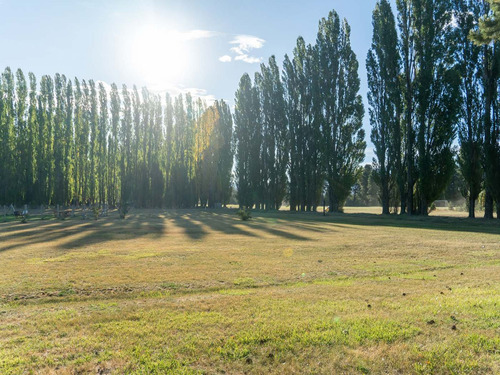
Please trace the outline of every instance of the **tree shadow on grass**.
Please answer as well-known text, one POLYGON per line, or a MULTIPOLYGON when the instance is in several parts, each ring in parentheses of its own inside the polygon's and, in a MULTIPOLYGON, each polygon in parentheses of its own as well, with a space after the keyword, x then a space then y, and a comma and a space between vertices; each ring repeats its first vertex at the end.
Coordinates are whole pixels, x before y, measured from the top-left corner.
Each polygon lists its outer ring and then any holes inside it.
POLYGON ((299 241, 316 240, 315 236, 307 237, 306 233, 317 235, 323 232, 330 232, 349 225, 354 229, 366 226, 372 226, 494 234, 500 234, 500 221, 493 220, 440 217, 425 217, 385 216, 373 214, 331 214, 324 216, 318 213, 262 212, 253 212, 254 219, 247 222, 240 221, 236 214, 236 210, 168 210, 154 216, 146 210, 130 215, 126 220, 120 220, 117 215, 99 219, 98 221, 89 220, 83 221, 77 218, 63 221, 50 220, 44 221, 35 221, 24 224, 10 222, 0 224, 0 252, 47 242, 55 242, 55 248, 69 250, 106 242, 126 240, 147 237, 158 239, 168 236, 166 229, 168 222, 180 228, 189 239, 197 241, 204 239, 209 233, 233 236, 245 236, 253 238, 260 238, 270 235, 279 238, 299 241), (327 227, 318 224, 327 224, 327 227))
POLYGON ((2 235, 3 229, 0 225, 0 252, 4 251, 46 242, 57 242, 56 247, 62 249, 72 249, 110 241, 124 240, 147 236, 155 238, 161 237, 165 231, 165 224, 163 220, 153 220, 149 218, 137 218, 131 217, 125 220, 108 217, 102 218, 97 221, 89 220, 83 221, 79 219, 70 219, 63 221, 50 221, 50 223, 31 222, 26 224, 17 223, 19 230, 15 231, 13 228, 9 228, 8 234, 2 235), (65 237, 70 240, 64 241, 65 237))
POLYGON ((171 219, 177 227, 182 228, 184 232, 190 239, 195 240, 200 240, 204 238, 208 233, 203 227, 203 226, 191 219, 190 214, 182 211, 180 212, 168 212, 167 218, 171 219))
POLYGON ((416 229, 435 230, 492 234, 500 234, 500 220, 489 220, 480 218, 474 219, 439 216, 422 217, 424 216, 411 216, 383 215, 364 213, 334 214, 328 214, 325 216, 321 213, 312 212, 308 213, 303 213, 282 211, 276 212, 258 213, 257 215, 270 218, 278 218, 284 220, 290 221, 292 225, 299 224, 304 227, 306 224, 325 223, 331 223, 343 226, 347 225, 360 226, 377 226, 416 229))

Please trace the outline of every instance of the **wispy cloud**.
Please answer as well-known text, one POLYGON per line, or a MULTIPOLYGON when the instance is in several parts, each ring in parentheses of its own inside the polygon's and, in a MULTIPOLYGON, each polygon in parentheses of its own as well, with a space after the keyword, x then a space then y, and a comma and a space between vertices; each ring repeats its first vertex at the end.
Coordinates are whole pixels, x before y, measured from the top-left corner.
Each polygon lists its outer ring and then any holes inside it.
POLYGON ((232 61, 232 57, 228 55, 224 55, 224 56, 219 57, 219 61, 224 62, 230 62, 232 61))
MULTIPOLYGON (((229 49, 235 54, 234 61, 241 61, 252 64, 253 63, 258 63, 262 61, 262 57, 251 56, 250 52, 256 49, 259 49, 263 47, 266 41, 263 39, 255 36, 249 35, 236 35, 229 43, 234 46, 229 49)), ((219 58, 220 61, 225 62, 229 62, 231 57, 232 56, 226 55, 219 58)))
POLYGON ((246 54, 240 54, 242 55, 237 55, 235 58, 236 61, 241 61, 252 64, 253 63, 259 63, 263 61, 262 57, 253 57, 246 54))

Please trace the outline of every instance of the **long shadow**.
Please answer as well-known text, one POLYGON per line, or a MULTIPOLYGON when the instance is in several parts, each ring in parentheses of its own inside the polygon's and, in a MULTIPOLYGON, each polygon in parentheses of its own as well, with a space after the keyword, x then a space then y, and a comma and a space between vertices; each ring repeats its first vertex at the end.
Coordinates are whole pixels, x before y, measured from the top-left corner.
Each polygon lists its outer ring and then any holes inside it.
POLYGON ((65 221, 36 221, 25 224, 15 223, 0 223, 0 252, 41 243, 55 241, 55 248, 68 250, 105 242, 145 237, 160 238, 165 236, 167 221, 180 228, 191 240, 201 240, 208 235, 205 226, 214 232, 229 235, 241 235, 251 237, 260 237, 259 232, 283 238, 300 241, 315 240, 304 235, 304 233, 315 233, 336 230, 330 227, 350 225, 361 227, 371 226, 422 229, 491 234, 500 235, 500 221, 479 219, 473 220, 463 218, 441 217, 415 217, 385 216, 373 214, 330 214, 324 217, 321 213, 253 212, 254 219, 237 225, 236 210, 214 210, 210 211, 192 210, 164 211, 164 217, 148 214, 131 215, 125 220, 121 220, 115 215, 95 221, 91 220, 69 219, 65 221), (320 229, 314 226, 319 223, 330 223, 329 227, 320 229), (268 223, 271 218, 274 222, 268 223), (245 230, 246 225, 250 230, 245 230))
POLYGON ((177 227, 183 228, 185 234, 190 238, 194 240, 200 240, 207 236, 208 233, 206 231, 201 225, 189 219, 189 212, 185 210, 178 212, 174 212, 173 214, 169 213, 168 218, 172 219, 177 227), (184 217, 187 216, 188 218, 184 217))
MULTIPOLYGON (((194 216, 203 217, 203 223, 210 227, 212 229, 221 233, 228 234, 237 234, 254 237, 262 237, 254 233, 247 231, 237 227, 233 224, 236 219, 236 211, 232 210, 228 210, 224 211, 220 210, 208 210, 200 212, 202 213, 194 216)), ((279 237, 300 241, 311 240, 309 238, 283 230, 275 228, 275 225, 283 226, 284 225, 288 225, 288 223, 277 222, 271 225, 267 223, 256 220, 251 220, 245 223, 248 227, 258 231, 267 233, 279 237)), ((295 229, 308 230, 310 229, 306 227, 302 227, 298 224, 295 224, 295 229)))
POLYGON ((342 225, 375 226, 418 229, 450 231, 457 232, 466 232, 490 234, 500 234, 500 220, 474 219, 451 217, 444 217, 432 216, 428 217, 416 216, 411 217, 394 215, 388 216, 364 213, 334 214, 328 214, 324 217, 322 213, 297 213, 281 211, 279 212, 260 212, 255 214, 256 217, 260 216, 285 220, 295 223, 311 223, 324 222, 342 225))
MULTIPOLYGON (((111 218, 103 218, 98 221, 83 221, 76 219, 72 219, 61 222, 51 221, 51 227, 47 227, 45 223, 41 225, 36 222, 28 223, 29 229, 20 228, 19 232, 12 231, 7 235, 0 236, 0 252, 26 246, 45 242, 60 241, 65 238, 75 236, 81 233, 82 235, 65 242, 58 243, 55 248, 66 249, 73 249, 109 241, 124 240, 147 236, 151 236, 155 238, 161 237, 165 231, 165 224, 163 220, 151 220, 150 218, 132 217, 125 220, 111 218)), ((18 227, 23 224, 17 223, 18 227)))
MULTIPOLYGON (((204 211, 200 213, 200 218, 202 218, 204 224, 206 224, 211 230, 229 235, 239 235, 251 237, 260 237, 256 234, 248 231, 234 225, 235 217, 224 213, 219 213, 212 211, 204 211)), ((194 215, 189 215, 192 217, 194 215)))

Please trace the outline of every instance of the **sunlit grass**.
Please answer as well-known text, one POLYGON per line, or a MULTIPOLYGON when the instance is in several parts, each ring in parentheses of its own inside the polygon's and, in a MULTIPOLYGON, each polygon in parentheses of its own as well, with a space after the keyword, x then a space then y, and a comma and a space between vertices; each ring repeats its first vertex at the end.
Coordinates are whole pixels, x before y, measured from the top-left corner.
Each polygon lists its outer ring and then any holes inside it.
POLYGON ((425 219, 386 218, 360 213, 324 217, 320 214, 253 213, 254 219, 243 223, 233 211, 214 212, 198 210, 176 211, 132 211, 125 221, 112 215, 96 222, 77 219, 34 221, 25 224, 10 222, 0 224, 0 368, 2 374, 34 372, 49 373, 217 373, 324 374, 341 373, 492 374, 500 372, 500 228, 497 222, 440 217, 425 219))

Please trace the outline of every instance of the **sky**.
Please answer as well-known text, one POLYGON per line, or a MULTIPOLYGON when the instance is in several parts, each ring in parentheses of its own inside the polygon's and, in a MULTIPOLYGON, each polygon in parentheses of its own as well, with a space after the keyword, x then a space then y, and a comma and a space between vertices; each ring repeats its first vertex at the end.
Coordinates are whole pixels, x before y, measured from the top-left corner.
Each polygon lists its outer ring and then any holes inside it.
POLYGON ((275 55, 280 65, 285 54, 291 55, 298 36, 303 36, 307 43, 314 43, 319 20, 335 9, 352 27, 351 43, 360 63, 361 93, 365 100, 366 162, 371 162, 374 150, 369 140, 370 128, 367 114, 365 58, 371 43, 372 30, 371 16, 377 0, 211 0, 0 0, 0 13, 2 17, 0 24, 0 60, 2 69, 7 66, 33 72, 38 78, 45 74, 64 73, 68 78, 91 79, 108 83, 146 86, 152 91, 176 93, 189 91, 208 100, 223 99, 232 105, 240 77, 246 72, 252 76, 270 56, 275 55))

